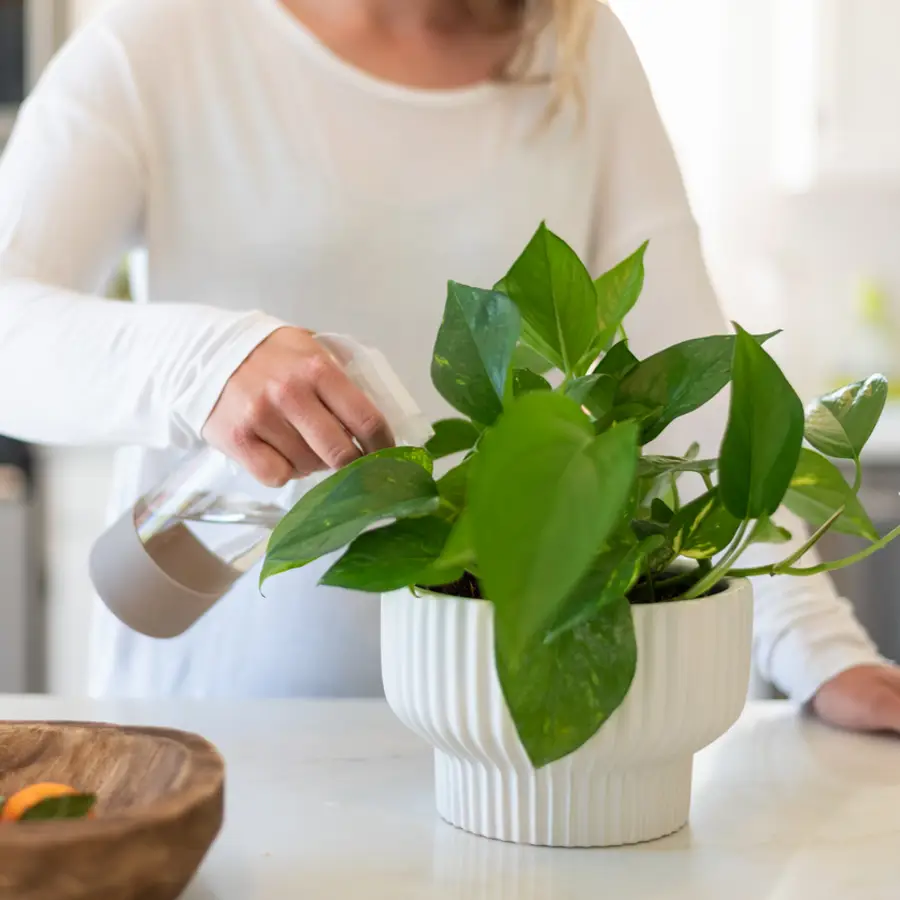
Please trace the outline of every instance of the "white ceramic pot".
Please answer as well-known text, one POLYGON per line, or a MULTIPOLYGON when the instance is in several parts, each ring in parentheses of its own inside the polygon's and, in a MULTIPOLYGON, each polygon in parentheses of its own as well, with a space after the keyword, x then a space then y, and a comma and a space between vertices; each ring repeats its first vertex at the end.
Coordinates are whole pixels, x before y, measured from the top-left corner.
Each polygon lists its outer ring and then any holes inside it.
POLYGON ((452 825, 489 838, 537 845, 594 847, 628 844, 655 839, 682 828, 689 815, 693 755, 725 732, 739 716, 746 698, 750 668, 752 623, 752 592, 748 581, 735 581, 722 593, 698 600, 633 607, 638 649, 637 673, 625 701, 593 738, 571 755, 536 771, 529 763, 500 690, 493 649, 493 608, 489 603, 429 593, 396 592, 383 597, 382 618, 383 675, 388 702, 401 721, 435 746, 437 808, 440 815, 452 825))

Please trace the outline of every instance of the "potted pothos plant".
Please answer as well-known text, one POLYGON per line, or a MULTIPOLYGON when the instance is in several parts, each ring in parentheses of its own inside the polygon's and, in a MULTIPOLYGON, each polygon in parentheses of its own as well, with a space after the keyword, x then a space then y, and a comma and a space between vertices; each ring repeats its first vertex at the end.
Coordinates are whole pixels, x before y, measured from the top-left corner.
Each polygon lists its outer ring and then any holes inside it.
POLYGON ((327 478, 303 497, 270 536, 262 580, 342 550, 322 579, 324 584, 383 594, 382 647, 386 694, 398 716, 435 745, 438 811, 450 822, 482 835, 537 844, 596 846, 649 840, 680 828, 688 818, 693 754, 728 729, 743 708, 750 666, 752 599, 747 575, 801 576, 850 564, 897 536, 879 536, 859 501, 861 452, 883 409, 888 385, 877 375, 804 406, 758 336, 743 331, 688 340, 640 360, 631 352, 622 324, 643 290, 645 245, 595 281, 567 243, 542 225, 503 279, 492 290, 450 282, 430 372, 436 389, 460 415, 437 422, 426 448, 401 447, 368 455, 327 478), (730 383, 730 410, 718 457, 652 455, 643 449, 674 421, 709 402, 730 383), (750 570, 740 568, 740 556, 753 542, 783 543, 791 537, 771 519, 782 504, 812 524, 812 536, 777 562, 750 570), (859 535, 870 543, 854 557, 804 568, 800 559, 828 529, 859 535), (850 484, 831 460, 848 460, 856 469, 850 484), (458 463, 436 478, 433 461, 447 457, 458 463), (681 501, 688 477, 695 487, 693 500, 681 501))

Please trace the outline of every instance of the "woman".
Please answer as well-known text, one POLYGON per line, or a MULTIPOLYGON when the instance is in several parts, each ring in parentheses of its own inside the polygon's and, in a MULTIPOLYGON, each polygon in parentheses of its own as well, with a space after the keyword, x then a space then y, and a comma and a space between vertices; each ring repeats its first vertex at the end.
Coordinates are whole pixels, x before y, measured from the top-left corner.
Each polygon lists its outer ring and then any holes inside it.
MULTIPOLYGON (((426 380, 446 279, 488 285, 501 274, 543 218, 599 272, 650 238, 647 287, 629 331, 637 353, 725 328, 710 287, 676 164, 634 50, 613 14, 587 0, 125 0, 77 36, 56 60, 25 107, 0 169, 0 376, 9 389, 0 402, 0 431, 34 441, 132 445, 118 460, 115 512, 170 468, 179 451, 204 438, 234 457, 267 485, 354 458, 353 434, 367 450, 391 441, 378 413, 321 353, 305 329, 348 332, 385 351, 430 416, 445 412, 426 380), (124 251, 146 247, 147 275, 134 306, 92 297, 124 251)), ((251 575, 185 637, 162 644, 128 632, 98 607, 91 692, 98 695, 222 695, 367 694, 380 692, 377 604, 372 599, 315 588, 316 570, 284 575, 262 599, 251 575)), ((757 662, 763 674, 834 721, 865 728, 900 727, 900 684, 824 577, 803 582, 771 581, 758 585, 757 662)), ((723 423, 694 423, 715 443, 723 423)))

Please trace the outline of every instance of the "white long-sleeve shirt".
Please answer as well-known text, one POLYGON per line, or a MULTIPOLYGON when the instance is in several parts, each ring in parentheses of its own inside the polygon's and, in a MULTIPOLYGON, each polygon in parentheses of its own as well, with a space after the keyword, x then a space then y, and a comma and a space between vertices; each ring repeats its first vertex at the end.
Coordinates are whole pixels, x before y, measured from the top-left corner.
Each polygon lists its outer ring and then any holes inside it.
MULTIPOLYGON (((448 412, 428 380, 431 347, 440 319, 447 279, 488 286, 502 275, 542 219, 568 240, 597 274, 650 238, 645 292, 628 325, 634 351, 641 355, 683 339, 726 330, 704 267, 697 233, 677 168, 635 51, 612 13, 599 7, 584 78, 584 118, 573 103, 543 128, 549 86, 488 84, 457 90, 418 90, 382 82, 335 56, 273 0, 126 0, 78 33, 51 66, 26 104, 0 166, 0 403, 0 432, 37 442, 122 444, 111 515, 126 507, 192 446, 227 379, 247 354, 282 322, 353 335, 384 350, 429 416, 448 412), (139 248, 144 264, 134 305, 100 299, 94 294, 125 251, 139 248)), ((377 599, 316 587, 316 565, 278 578, 262 599, 252 572, 189 633, 160 643, 128 631, 97 603, 90 691, 100 695, 215 695, 368 694, 380 692, 377 599)), ((803 701, 826 679, 854 664, 879 660, 873 646, 826 577, 768 580, 756 583, 756 662, 761 674, 803 701)), ((678 454, 698 437, 715 454, 723 427, 723 398, 668 431, 663 447, 678 454)), ((552 42, 546 39, 537 58, 550 63, 552 42)))

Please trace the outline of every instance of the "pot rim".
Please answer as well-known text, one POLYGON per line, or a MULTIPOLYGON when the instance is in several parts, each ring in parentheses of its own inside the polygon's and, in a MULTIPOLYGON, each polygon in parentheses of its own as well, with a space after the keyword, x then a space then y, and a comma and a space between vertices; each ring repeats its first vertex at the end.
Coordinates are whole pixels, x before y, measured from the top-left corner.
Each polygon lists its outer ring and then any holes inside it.
MULTIPOLYGON (((725 589, 714 594, 706 594, 700 597, 688 600, 678 600, 638 604, 632 605, 632 609, 646 609, 682 607, 686 607, 717 599, 721 600, 738 592, 746 586, 750 587, 750 580, 746 578, 726 578, 721 579, 726 585, 725 589)), ((384 592, 383 596, 390 596, 398 594, 409 594, 416 598, 427 597, 443 600, 463 601, 483 606, 492 606, 492 602, 488 600, 454 595, 416 586, 411 586, 394 591, 384 592)))

